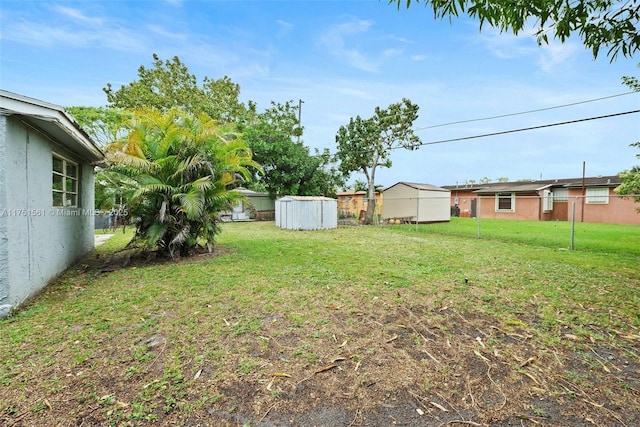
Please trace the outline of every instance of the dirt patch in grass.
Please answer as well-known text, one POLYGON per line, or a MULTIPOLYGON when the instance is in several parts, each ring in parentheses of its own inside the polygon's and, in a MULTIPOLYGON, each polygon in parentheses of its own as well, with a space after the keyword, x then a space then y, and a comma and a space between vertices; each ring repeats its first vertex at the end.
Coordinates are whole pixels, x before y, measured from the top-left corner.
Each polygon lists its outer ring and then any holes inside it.
MULTIPOLYGON (((218 385, 223 398, 212 405, 204 405, 207 416, 192 416, 189 421, 272 426, 399 425, 532 425, 584 426, 589 423, 595 425, 636 425, 640 423, 639 364, 623 348, 593 347, 586 344, 576 346, 579 350, 540 348, 526 332, 502 330, 490 317, 451 312, 444 315, 438 310, 426 310, 401 304, 347 316, 339 311, 327 311, 325 319, 341 333, 308 339, 311 329, 292 337, 281 333, 294 327, 283 322, 275 322, 261 327, 260 334, 268 340, 264 352, 253 355, 258 372, 227 378, 218 385), (439 319, 437 323, 431 321, 432 316, 439 319)), ((629 351, 635 347, 629 342, 629 351)))
POLYGON ((137 247, 120 250, 113 254, 104 255, 96 254, 83 260, 79 266, 85 270, 89 269, 95 272, 106 273, 131 267, 142 267, 172 263, 191 262, 219 256, 228 253, 228 250, 225 246, 215 245, 210 252, 206 247, 197 247, 193 250, 193 254, 188 257, 177 257, 173 259, 169 258, 166 254, 153 250, 147 250, 137 247))
MULTIPOLYGON (((163 288, 160 278, 168 275, 177 284, 185 268, 229 277, 234 272, 210 263, 217 256, 235 252, 220 245, 212 255, 187 260, 180 266, 143 254, 118 253, 112 257, 89 258, 45 292, 37 302, 0 324, 0 349, 6 358, 0 365, 0 425, 13 426, 175 425, 196 426, 577 426, 640 426, 640 334, 632 324, 618 329, 592 325, 549 324, 539 318, 538 307, 520 308, 508 318, 468 309, 469 304, 445 304, 442 283, 423 283, 432 293, 412 287, 393 288, 333 287, 324 284, 308 293, 309 282, 269 291, 281 298, 266 299, 264 291, 225 294, 225 289, 206 284, 163 288), (127 303, 126 308, 105 312, 84 307, 83 301, 98 298, 82 292, 105 292, 104 305, 127 303), (48 324, 30 323, 30 330, 19 330, 25 318, 50 319, 48 324), (152 289, 155 293, 150 303, 141 297, 152 289), (82 308, 90 311, 76 316, 68 312, 82 308), (54 317, 38 313, 47 311, 58 312, 54 317), (247 298, 253 303, 234 303, 247 298)), ((470 287, 466 298, 478 298, 470 287)))

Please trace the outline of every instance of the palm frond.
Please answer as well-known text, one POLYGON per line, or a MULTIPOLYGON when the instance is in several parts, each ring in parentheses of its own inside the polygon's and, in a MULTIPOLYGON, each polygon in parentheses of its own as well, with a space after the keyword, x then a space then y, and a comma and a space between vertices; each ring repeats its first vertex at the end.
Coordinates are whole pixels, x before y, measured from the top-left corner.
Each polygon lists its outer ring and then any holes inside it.
POLYGON ((174 196, 179 202, 181 212, 185 213, 188 219, 192 220, 196 219, 200 216, 203 211, 205 207, 206 200, 204 196, 204 192, 194 188, 190 192, 178 194, 174 196))
POLYGON ((146 234, 146 242, 147 246, 152 247, 157 245, 159 241, 163 238, 168 228, 168 224, 164 223, 154 223, 147 229, 146 234))

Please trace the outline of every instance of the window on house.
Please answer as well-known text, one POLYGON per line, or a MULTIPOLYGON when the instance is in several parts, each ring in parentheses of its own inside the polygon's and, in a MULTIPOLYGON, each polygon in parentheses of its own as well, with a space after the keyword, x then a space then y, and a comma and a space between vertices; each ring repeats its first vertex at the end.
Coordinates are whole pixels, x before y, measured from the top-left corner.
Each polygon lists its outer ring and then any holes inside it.
POLYGON ((586 188, 586 204, 607 204, 609 199, 608 195, 609 195, 609 188, 586 188))
POLYGON ((52 185, 53 207, 78 207, 78 164, 70 161, 54 153, 53 157, 52 180, 52 185))
POLYGON ((554 200, 552 192, 548 190, 544 190, 543 195, 543 210, 546 211, 552 211, 553 209, 553 204, 554 200))
POLYGON ((553 200, 556 202, 563 202, 568 201, 569 197, 568 196, 568 189, 566 188, 554 188, 553 193, 553 200))
POLYGON ((496 212, 515 212, 515 193, 498 193, 495 197, 496 208, 496 212))

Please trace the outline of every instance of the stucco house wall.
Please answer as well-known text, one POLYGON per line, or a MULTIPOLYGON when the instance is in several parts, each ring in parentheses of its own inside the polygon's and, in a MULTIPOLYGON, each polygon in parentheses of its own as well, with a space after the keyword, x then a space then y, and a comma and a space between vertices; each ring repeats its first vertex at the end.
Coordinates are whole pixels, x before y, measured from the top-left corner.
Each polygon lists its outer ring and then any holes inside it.
POLYGON ((625 197, 616 195, 613 188, 608 188, 608 199, 607 203, 599 204, 592 204, 584 202, 581 189, 573 188, 569 190, 568 220, 571 220, 570 216, 574 200, 575 202, 575 215, 576 221, 580 221, 598 223, 623 224, 632 225, 640 225, 640 214, 636 211, 640 207, 640 203, 635 203, 632 197, 625 197), (584 216, 582 213, 584 209, 584 216))
POLYGON ((524 220, 540 220, 540 199, 538 195, 534 193, 519 193, 515 195, 514 208, 513 212, 501 212, 496 210, 496 196, 484 194, 479 196, 478 207, 479 216, 482 218, 509 219, 524 220))
POLYGON ((451 205, 460 207, 460 216, 473 216, 472 212, 475 207, 477 217, 487 218, 553 221, 571 221, 572 211, 575 205, 575 221, 582 222, 640 225, 640 215, 637 210, 640 204, 634 202, 633 198, 616 195, 614 190, 620 183, 619 176, 599 176, 592 177, 523 182, 492 183, 473 186, 447 186, 451 191, 451 205), (501 194, 513 194, 513 211, 501 211, 496 208, 495 196, 501 194), (588 195, 591 190, 604 192, 594 200, 588 195), (553 201, 548 210, 545 207, 545 197, 550 197, 553 201))
POLYGON ((410 218, 414 221, 423 222, 435 222, 450 221, 450 192, 449 190, 427 184, 406 183, 400 182, 384 190, 384 204, 383 215, 385 219, 396 218, 410 218))
MULTIPOLYGON (((46 131, 59 126, 68 126, 63 120, 71 120, 68 116, 58 116, 63 109, 39 101, 3 92, 2 109, 0 116, 0 317, 6 316, 9 312, 44 287, 57 276, 93 248, 94 240, 94 167, 88 162, 100 160, 102 154, 97 147, 90 157, 82 149, 74 150, 72 137, 60 138, 61 134, 52 135, 46 131), (54 154, 78 165, 78 178, 77 205, 72 207, 55 207, 53 201, 52 184, 53 158, 54 154), (48 118, 38 126, 42 116, 38 117, 31 108, 61 118, 61 122, 48 118), (25 106, 24 113, 19 110, 24 102, 34 104, 25 106)), ((83 139, 86 144, 90 139, 81 134, 83 139)))

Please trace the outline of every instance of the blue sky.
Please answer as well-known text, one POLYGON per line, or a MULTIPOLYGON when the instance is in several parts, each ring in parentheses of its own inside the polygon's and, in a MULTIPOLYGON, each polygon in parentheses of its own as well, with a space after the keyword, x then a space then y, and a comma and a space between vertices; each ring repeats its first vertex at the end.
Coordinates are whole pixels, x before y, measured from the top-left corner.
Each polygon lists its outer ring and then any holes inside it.
MULTIPOLYGON (((106 105, 103 89, 108 82, 117 88, 136 79, 139 65, 151 66, 153 52, 165 60, 177 55, 199 79, 228 76, 241 87, 241 99, 256 101, 260 110, 268 107, 271 101, 303 100, 301 117, 305 131, 302 139, 308 147, 335 150, 335 133, 354 116, 370 117, 376 109, 407 98, 420 106, 416 134, 426 143, 636 110, 640 108, 640 92, 541 112, 439 127, 430 127, 447 123, 553 107, 621 94, 630 91, 619 80, 624 75, 640 75, 639 59, 618 58, 612 65, 604 55, 595 61, 577 38, 539 47, 530 32, 517 37, 486 28, 479 32, 478 23, 468 18, 439 21, 422 4, 400 10, 384 1, 87 1, 65 2, 3 0, 0 6, 0 88, 61 105, 106 105)), ((584 160, 588 176, 615 174, 639 163, 630 144, 640 139, 640 113, 485 138, 423 146, 417 152, 393 151, 391 169, 379 169, 376 182, 387 187, 401 181, 448 185, 484 178, 541 179, 580 177, 584 160)))

